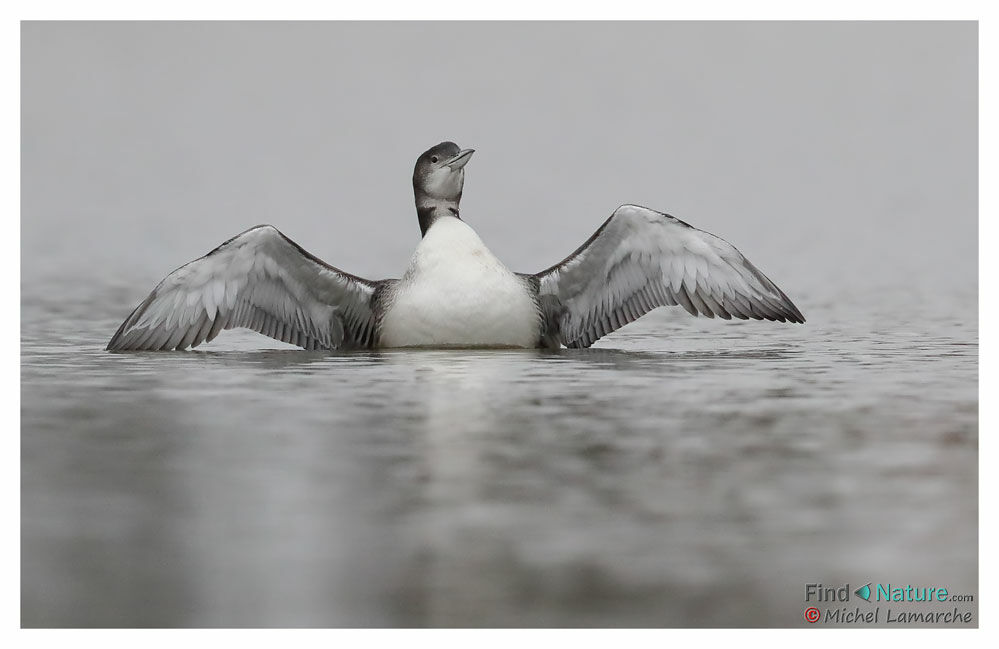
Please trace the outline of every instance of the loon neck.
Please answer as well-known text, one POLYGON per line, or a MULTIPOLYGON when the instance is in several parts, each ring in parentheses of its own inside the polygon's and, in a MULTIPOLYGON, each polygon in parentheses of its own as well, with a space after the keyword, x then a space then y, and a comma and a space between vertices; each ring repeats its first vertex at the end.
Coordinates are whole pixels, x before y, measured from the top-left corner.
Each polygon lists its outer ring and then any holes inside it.
POLYGON ((454 217, 460 219, 458 205, 458 201, 434 200, 426 200, 417 203, 417 210, 421 232, 421 236, 425 236, 430 227, 437 219, 448 216, 454 217))

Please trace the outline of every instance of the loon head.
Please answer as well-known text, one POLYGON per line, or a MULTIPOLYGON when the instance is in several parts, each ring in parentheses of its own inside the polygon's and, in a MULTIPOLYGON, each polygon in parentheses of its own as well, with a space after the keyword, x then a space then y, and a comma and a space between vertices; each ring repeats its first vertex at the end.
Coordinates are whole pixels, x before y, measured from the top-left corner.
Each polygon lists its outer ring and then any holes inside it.
POLYGON ((464 167, 474 153, 473 149, 462 149, 452 142, 443 142, 424 152, 417 160, 413 175, 413 184, 417 210, 420 217, 421 232, 425 235, 433 221, 442 216, 458 216, 458 208, 462 193, 464 178, 464 167))
POLYGON ((454 142, 443 142, 424 152, 418 159, 414 168, 413 183, 418 204, 421 197, 433 201, 445 201, 458 203, 461 197, 464 178, 464 167, 474 152, 473 148, 462 150, 454 142))

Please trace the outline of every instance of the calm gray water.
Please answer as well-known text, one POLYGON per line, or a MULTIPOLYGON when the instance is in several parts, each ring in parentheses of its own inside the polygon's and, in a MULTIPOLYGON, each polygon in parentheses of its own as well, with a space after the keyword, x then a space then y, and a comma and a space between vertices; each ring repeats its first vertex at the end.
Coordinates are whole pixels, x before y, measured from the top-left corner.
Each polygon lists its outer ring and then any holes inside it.
POLYGON ((977 339, 974 292, 910 302, 880 293, 872 310, 795 295, 809 320, 805 326, 696 320, 678 312, 655 312, 586 350, 555 353, 496 351, 396 351, 323 355, 280 348, 256 334, 230 332, 197 352, 108 354, 101 347, 138 297, 131 291, 95 289, 92 294, 60 294, 53 288, 24 292, 22 372, 22 620, 26 626, 647 625, 800 625, 804 584, 887 580, 949 586, 952 592, 977 593, 977 339))
POLYGON ((933 585, 977 597, 978 283, 978 34, 974 22, 386 23, 25 23, 21 27, 22 624, 26 626, 447 626, 510 625, 799 626, 803 621, 805 583, 933 585), (367 278, 398 277, 418 240, 410 179, 418 153, 445 139, 478 150, 467 168, 461 215, 512 270, 532 272, 564 259, 622 202, 662 209, 730 241, 789 294, 809 320, 802 326, 695 319, 675 310, 655 312, 584 351, 311 353, 288 350, 260 336, 231 332, 192 353, 108 354, 102 348, 127 314, 165 274, 256 223, 272 223, 322 259, 367 278))

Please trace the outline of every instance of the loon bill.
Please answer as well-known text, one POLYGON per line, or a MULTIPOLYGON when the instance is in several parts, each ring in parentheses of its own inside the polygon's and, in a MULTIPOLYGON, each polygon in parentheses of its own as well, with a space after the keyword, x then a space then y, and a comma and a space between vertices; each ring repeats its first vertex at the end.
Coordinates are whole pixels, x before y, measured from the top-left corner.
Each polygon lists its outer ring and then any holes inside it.
POLYGON ((681 306, 692 315, 802 323, 805 318, 785 294, 728 242, 664 213, 633 205, 621 205, 580 248, 556 265, 535 274, 511 273, 458 215, 465 167, 474 152, 445 141, 423 153, 416 162, 413 178, 416 207, 422 238, 402 278, 373 281, 352 275, 323 262, 269 224, 252 228, 169 274, 125 320, 107 345, 108 350, 182 350, 212 340, 221 330, 242 327, 309 350, 328 350, 391 347, 464 347, 583 348, 659 306, 681 306))

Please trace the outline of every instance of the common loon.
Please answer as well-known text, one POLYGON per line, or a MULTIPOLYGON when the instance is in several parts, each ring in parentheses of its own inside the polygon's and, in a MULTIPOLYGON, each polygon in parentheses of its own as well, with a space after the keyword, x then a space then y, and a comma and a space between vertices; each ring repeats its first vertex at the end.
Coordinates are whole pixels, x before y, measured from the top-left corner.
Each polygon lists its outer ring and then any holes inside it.
POLYGON ((465 167, 474 152, 445 141, 424 152, 416 162, 412 181, 422 238, 402 278, 373 281, 341 271, 311 254, 271 225, 253 227, 169 274, 124 321, 107 346, 108 350, 180 350, 213 340, 221 330, 243 327, 309 350, 325 350, 392 347, 458 347, 583 348, 659 306, 681 306, 692 315, 802 323, 805 319, 788 297, 731 244, 665 213, 630 204, 620 206, 582 246, 558 264, 535 274, 512 273, 493 255, 459 213, 465 167))

